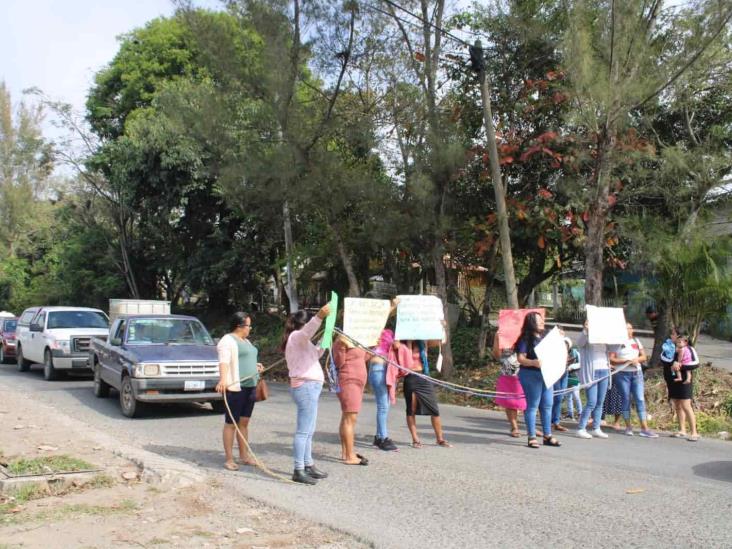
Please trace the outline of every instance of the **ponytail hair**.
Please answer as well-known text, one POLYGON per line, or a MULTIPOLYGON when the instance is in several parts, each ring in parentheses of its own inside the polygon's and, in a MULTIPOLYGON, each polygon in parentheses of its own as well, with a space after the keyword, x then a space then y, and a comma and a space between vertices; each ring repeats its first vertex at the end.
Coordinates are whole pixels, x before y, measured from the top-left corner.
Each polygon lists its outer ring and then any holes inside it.
POLYGON ((309 320, 311 315, 305 310, 300 310, 288 316, 285 322, 283 335, 280 347, 280 352, 285 352, 289 336, 295 331, 302 329, 309 320))

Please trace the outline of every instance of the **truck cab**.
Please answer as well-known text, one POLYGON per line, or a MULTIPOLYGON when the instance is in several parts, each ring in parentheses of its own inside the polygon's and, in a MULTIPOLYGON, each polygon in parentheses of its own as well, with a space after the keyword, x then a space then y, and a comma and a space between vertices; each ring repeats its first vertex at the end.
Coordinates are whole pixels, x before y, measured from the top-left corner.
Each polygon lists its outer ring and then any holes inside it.
POLYGON ((179 315, 125 315, 117 318, 111 325, 108 339, 92 339, 89 359, 94 375, 94 394, 100 398, 108 397, 111 387, 119 391, 121 411, 127 417, 138 417, 147 405, 156 403, 187 402, 211 402, 217 411, 221 405, 221 395, 214 390, 219 378, 217 351, 213 340, 201 322, 194 317, 179 315))

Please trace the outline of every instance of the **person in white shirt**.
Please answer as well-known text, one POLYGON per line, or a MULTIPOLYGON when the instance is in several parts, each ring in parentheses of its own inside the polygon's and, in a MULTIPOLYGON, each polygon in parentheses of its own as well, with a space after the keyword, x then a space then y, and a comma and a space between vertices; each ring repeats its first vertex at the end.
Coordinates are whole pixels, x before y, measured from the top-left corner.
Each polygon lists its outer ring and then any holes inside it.
POLYGON ((633 326, 627 322, 628 340, 609 354, 611 364, 619 370, 615 377, 622 397, 622 413, 626 424, 625 435, 633 436, 633 431, 630 418, 631 394, 636 403, 636 407, 641 425, 640 436, 648 438, 658 438, 657 434, 650 430, 647 423, 644 394, 644 378, 641 364, 645 363, 647 359, 642 343, 633 335, 633 326))

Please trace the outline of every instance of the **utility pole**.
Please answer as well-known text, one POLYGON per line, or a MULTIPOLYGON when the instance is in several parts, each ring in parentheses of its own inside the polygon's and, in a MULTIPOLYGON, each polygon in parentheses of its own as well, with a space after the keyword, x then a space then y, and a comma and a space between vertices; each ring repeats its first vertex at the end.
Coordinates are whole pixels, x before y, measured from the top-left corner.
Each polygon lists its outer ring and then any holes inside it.
POLYGON ((482 104, 487 146, 489 155, 492 182, 494 188, 499 235, 508 307, 514 309, 519 309, 517 289, 512 253, 504 186, 502 180, 497 149, 495 131, 493 125, 490 96, 490 84, 488 75, 486 71, 482 45, 480 40, 476 40, 470 51, 471 64, 474 71, 478 73, 481 87, 482 104))

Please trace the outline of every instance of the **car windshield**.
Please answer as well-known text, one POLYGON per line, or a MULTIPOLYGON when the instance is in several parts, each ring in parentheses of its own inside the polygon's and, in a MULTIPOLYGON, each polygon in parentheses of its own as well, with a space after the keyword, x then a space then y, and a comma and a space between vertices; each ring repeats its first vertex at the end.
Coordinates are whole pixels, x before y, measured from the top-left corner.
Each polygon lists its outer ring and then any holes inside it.
POLYGON ((130 322, 127 333, 127 344, 162 344, 201 345, 214 345, 213 341, 203 325, 199 321, 190 319, 169 319, 160 318, 156 319, 137 319, 130 322))
POLYGON ((11 321, 6 321, 4 324, 4 331, 7 332, 15 332, 16 330, 17 324, 17 320, 9 320, 11 321))
POLYGON ((53 312, 49 312, 47 327, 49 329, 80 328, 108 328, 108 320, 104 313, 96 311, 61 311, 53 312))

